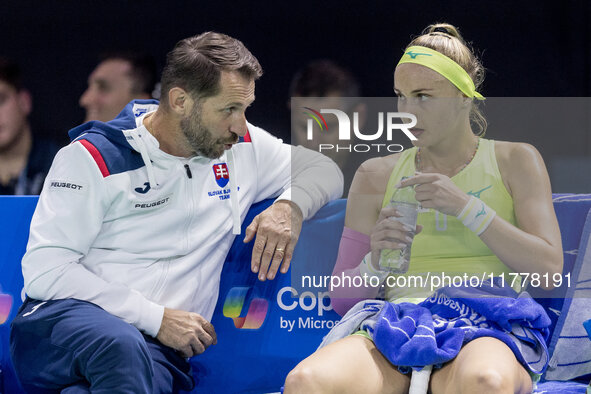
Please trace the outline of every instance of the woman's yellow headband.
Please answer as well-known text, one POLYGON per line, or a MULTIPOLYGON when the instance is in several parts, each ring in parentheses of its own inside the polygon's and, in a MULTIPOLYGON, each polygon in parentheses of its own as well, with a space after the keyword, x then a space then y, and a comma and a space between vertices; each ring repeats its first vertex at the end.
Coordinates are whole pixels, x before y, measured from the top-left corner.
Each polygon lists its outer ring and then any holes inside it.
POLYGON ((476 92, 474 82, 465 70, 457 63, 448 57, 436 51, 426 47, 420 46, 412 46, 406 49, 406 50, 398 64, 407 63, 413 63, 425 66, 437 72, 446 78, 468 97, 482 100, 486 99, 480 93, 476 92))

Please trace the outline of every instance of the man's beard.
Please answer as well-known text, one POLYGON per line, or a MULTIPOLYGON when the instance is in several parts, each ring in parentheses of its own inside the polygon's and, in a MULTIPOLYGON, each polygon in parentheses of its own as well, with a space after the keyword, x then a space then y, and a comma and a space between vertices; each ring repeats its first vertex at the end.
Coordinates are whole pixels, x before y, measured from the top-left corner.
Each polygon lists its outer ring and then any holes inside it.
POLYGON ((201 108, 197 105, 188 117, 183 118, 180 123, 181 130, 188 142, 194 152, 198 155, 213 159, 220 157, 223 153, 226 144, 232 144, 238 142, 238 136, 233 132, 231 138, 219 138, 215 139, 207 127, 202 124, 201 119, 201 108))

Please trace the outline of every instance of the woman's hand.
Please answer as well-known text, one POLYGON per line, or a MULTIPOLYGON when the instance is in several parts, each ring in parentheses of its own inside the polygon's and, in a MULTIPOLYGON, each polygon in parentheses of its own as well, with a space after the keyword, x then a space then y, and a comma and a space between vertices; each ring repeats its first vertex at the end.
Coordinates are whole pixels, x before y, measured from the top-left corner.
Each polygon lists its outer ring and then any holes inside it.
POLYGON ((422 208, 432 208, 442 213, 453 216, 457 216, 468 202, 470 197, 455 185, 448 176, 436 173, 420 173, 400 182, 396 187, 414 186, 416 200, 420 203, 422 208))
POLYGON ((394 207, 386 206, 381 209, 377 222, 370 234, 370 241, 372 256, 372 265, 376 270, 380 270, 379 265, 380 251, 383 249, 400 250, 412 243, 414 236, 422 230, 422 226, 417 225, 416 231, 396 219, 401 216, 394 207))

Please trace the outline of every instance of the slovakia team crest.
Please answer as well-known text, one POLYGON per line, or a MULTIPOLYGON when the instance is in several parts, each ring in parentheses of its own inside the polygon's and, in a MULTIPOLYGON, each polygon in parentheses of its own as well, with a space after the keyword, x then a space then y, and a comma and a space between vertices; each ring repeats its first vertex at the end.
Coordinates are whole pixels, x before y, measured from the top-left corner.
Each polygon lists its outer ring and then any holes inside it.
POLYGON ((225 187, 228 184, 229 180, 229 174, 228 169, 226 163, 223 163, 219 164, 214 164, 212 167, 215 176, 216 182, 221 188, 225 187))

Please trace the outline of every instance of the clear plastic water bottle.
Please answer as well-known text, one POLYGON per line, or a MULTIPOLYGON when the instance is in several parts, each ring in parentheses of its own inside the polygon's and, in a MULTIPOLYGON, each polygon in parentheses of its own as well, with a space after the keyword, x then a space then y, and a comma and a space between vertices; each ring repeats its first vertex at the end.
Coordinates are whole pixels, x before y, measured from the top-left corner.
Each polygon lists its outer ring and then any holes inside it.
MULTIPOLYGON (((410 233, 412 233, 411 237, 415 235, 416 228, 419 205, 415 198, 414 188, 410 186, 397 189, 390 200, 389 207, 394 207, 401 217, 391 217, 390 219, 399 221, 411 229, 410 233)), ((393 250, 385 249, 381 250, 379 264, 381 270, 388 271, 394 273, 404 273, 408 271, 411 251, 411 244, 407 244, 402 250, 393 250)), ((407 179, 404 176, 402 180, 407 179)))

